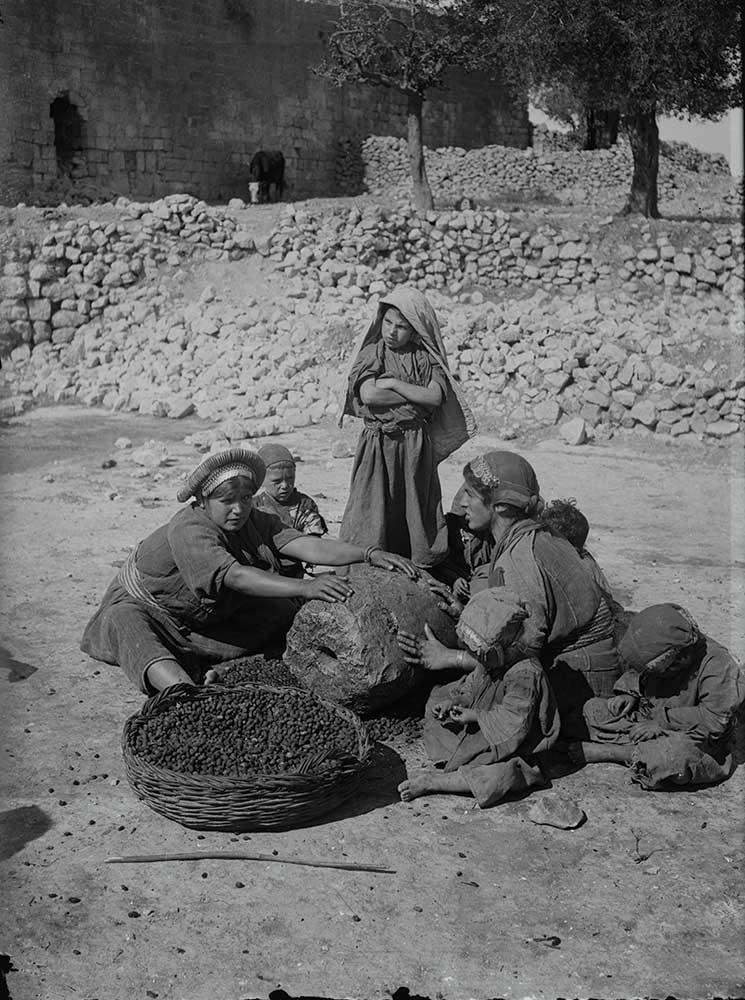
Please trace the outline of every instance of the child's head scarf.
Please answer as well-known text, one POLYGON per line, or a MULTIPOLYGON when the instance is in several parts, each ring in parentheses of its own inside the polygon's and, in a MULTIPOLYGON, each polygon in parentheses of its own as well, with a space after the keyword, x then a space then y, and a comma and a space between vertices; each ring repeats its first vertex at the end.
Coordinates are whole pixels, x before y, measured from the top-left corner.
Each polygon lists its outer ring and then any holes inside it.
POLYGON ((495 651, 498 647, 506 653, 509 648, 514 645, 522 633, 524 621, 529 617, 530 613, 524 602, 514 593, 508 589, 501 587, 484 590, 472 597, 463 611, 456 627, 457 635, 479 659, 483 660, 489 652, 495 651))
POLYGON ((700 629, 688 611, 678 605, 666 603, 651 606, 634 615, 618 647, 619 655, 629 668, 641 673, 663 672, 682 654, 694 647, 701 637, 700 629))
POLYGON ((381 337, 382 318, 388 307, 396 308, 414 329, 418 342, 443 371, 448 382, 449 390, 442 402, 435 410, 428 426, 433 445, 436 464, 443 460, 476 433, 476 423, 470 409, 460 393, 453 376, 450 372, 438 319, 432 306, 424 294, 417 289, 400 285, 380 300, 376 315, 366 332, 358 339, 352 351, 341 410, 340 426, 345 415, 356 415, 354 404, 354 380, 352 376, 361 350, 370 343, 377 342, 381 337))

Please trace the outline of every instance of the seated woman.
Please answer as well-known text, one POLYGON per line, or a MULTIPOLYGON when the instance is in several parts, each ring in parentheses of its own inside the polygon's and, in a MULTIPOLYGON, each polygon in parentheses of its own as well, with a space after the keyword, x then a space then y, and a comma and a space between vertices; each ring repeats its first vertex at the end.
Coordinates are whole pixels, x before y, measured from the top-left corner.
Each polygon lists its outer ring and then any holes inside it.
MULTIPOLYGON (((425 711, 424 745, 436 768, 422 769, 398 786, 404 802, 424 794, 449 793, 472 795, 483 809, 495 804, 509 794, 547 785, 540 764, 541 755, 558 740, 560 724, 558 710, 545 672, 536 657, 525 652, 521 642, 529 612, 522 601, 504 588, 484 590, 471 600, 458 621, 457 633, 476 661, 476 666, 465 678, 433 689, 425 711)), ((401 632, 398 639, 408 662, 421 665, 421 641, 414 636, 401 632)))
MULTIPOLYGON (((538 480, 530 464, 518 454, 495 450, 479 457, 464 467, 463 505, 469 530, 474 533, 489 531, 495 544, 489 566, 478 568, 471 581, 471 595, 487 587, 506 587, 520 594, 532 613, 526 625, 526 646, 536 650, 549 675, 562 718, 564 736, 572 739, 587 736, 580 707, 591 695, 610 696, 619 673, 612 615, 600 589, 573 546, 534 520, 541 503, 538 480)), ((428 631, 423 648, 424 663, 432 670, 452 666, 452 655, 428 631)), ((463 609, 458 601, 444 594, 449 611, 455 616, 463 609)), ((474 668, 475 660, 466 653, 461 658, 464 672, 474 668)))
POLYGON ((476 534, 468 529, 462 501, 465 488, 461 485, 452 502, 451 509, 445 516, 448 533, 449 556, 430 571, 435 578, 451 587, 454 595, 459 601, 465 604, 470 597, 470 579, 479 568, 490 564, 494 543, 489 531, 476 534))
POLYGON ((231 658, 281 648, 301 599, 319 599, 327 602, 344 601, 353 592, 349 583, 329 573, 310 579, 290 579, 278 574, 281 556, 336 567, 362 562, 416 576, 417 572, 407 559, 371 546, 366 550, 351 544, 305 535, 273 515, 252 508, 253 497, 264 476, 265 467, 258 455, 245 449, 235 448, 207 457, 192 474, 176 497, 182 503, 193 497, 195 501, 139 543, 109 587, 100 606, 85 629, 80 649, 99 660, 121 666, 130 679, 148 694, 178 682, 197 683, 216 679, 211 667, 231 658))
POLYGON ((676 604, 661 604, 647 608, 635 615, 619 645, 619 655, 628 669, 616 683, 614 697, 590 699, 583 708, 591 741, 570 744, 569 755, 577 763, 617 762, 629 765, 632 779, 647 789, 663 789, 684 785, 708 784, 725 779, 732 771, 731 737, 737 712, 745 700, 745 678, 743 671, 725 648, 703 634, 687 611, 676 604))

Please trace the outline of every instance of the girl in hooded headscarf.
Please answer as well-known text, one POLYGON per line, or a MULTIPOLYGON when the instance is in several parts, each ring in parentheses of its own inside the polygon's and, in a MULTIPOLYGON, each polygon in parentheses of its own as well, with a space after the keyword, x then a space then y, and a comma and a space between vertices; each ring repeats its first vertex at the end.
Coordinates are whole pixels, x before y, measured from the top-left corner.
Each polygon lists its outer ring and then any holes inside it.
POLYGON ((437 317, 425 296, 414 288, 398 288, 381 300, 376 317, 353 351, 342 415, 362 416, 364 424, 354 460, 349 496, 340 531, 340 539, 364 546, 376 545, 409 558, 418 566, 431 569, 444 559, 448 551, 447 529, 442 509, 437 464, 475 433, 475 424, 467 405, 459 396, 449 370, 437 317))

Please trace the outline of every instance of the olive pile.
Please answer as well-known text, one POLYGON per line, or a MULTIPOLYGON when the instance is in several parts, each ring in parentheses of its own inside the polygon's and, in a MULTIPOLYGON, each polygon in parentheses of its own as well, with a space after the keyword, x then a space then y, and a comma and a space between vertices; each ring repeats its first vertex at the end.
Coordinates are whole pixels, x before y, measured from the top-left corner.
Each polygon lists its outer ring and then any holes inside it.
POLYGON ((319 771, 331 758, 357 753, 357 734, 352 724, 307 695, 291 689, 276 692, 246 688, 178 702, 140 722, 132 739, 132 750, 139 758, 156 766, 179 772, 240 777, 296 771, 311 760, 310 772, 319 771))
POLYGON ((299 686, 297 678, 280 659, 267 659, 260 654, 233 660, 223 666, 221 670, 220 681, 227 685, 234 685, 249 682, 257 682, 279 687, 295 687, 299 686))

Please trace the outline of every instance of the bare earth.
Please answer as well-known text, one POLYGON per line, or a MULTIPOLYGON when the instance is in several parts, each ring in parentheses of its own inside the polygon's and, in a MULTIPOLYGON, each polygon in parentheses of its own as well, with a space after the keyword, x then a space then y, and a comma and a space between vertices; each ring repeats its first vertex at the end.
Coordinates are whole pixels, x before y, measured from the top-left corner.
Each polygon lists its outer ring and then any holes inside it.
MULTIPOLYGON (((135 798, 126 781, 119 743, 123 722, 142 702, 116 669, 92 662, 77 650, 82 628, 129 547, 175 512, 175 483, 198 456, 180 442, 199 422, 169 422, 58 407, 29 413, 1 429, 3 578, 0 687, 3 707, 2 946, 12 964, 6 978, 12 1000, 79 998, 263 998, 279 987, 291 995, 383 998, 401 987, 432 998, 521 997, 741 996, 745 991, 742 906, 743 766, 722 786, 673 794, 647 793, 630 784, 623 767, 599 764, 554 780, 553 792, 575 799, 588 821, 573 832, 535 825, 525 815, 532 799, 508 802, 482 813, 464 798, 437 796, 403 805, 395 793, 407 763, 421 762, 421 748, 382 751, 349 806, 310 828, 244 837, 195 833, 163 819, 135 798), (356 873, 236 860, 105 866, 108 855, 237 847, 251 852, 384 864, 396 875, 356 873), (169 440, 175 462, 156 480, 133 476, 136 466, 112 445, 118 437, 169 440), (119 463, 107 471, 100 467, 111 456, 119 463)), ((742 453, 738 449, 677 447, 633 438, 574 450, 552 441, 507 443, 535 463, 545 498, 575 496, 592 523, 591 547, 625 604, 635 608, 663 599, 683 601, 706 629, 742 657, 745 647, 742 453)), ((344 506, 351 460, 331 458, 331 444, 341 436, 353 445, 358 428, 325 426, 283 436, 300 457, 298 485, 318 498, 335 532, 344 506)), ((464 461, 498 440, 484 435, 442 466, 444 497, 450 502, 464 461)))

